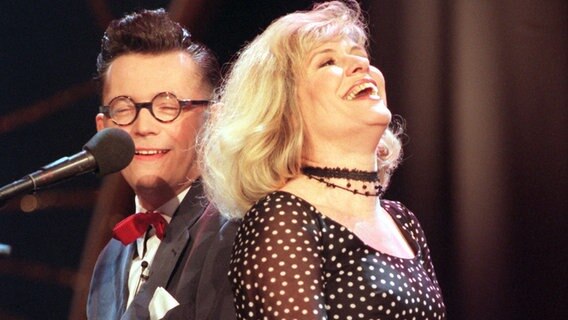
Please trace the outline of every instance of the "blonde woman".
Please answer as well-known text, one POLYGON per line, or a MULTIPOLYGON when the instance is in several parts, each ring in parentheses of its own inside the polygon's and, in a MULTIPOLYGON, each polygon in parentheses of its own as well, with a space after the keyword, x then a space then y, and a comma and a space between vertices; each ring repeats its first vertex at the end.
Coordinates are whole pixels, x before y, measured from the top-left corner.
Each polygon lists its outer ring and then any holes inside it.
POLYGON ((240 52, 220 93, 220 100, 205 130, 202 147, 204 177, 207 193, 225 215, 243 220, 233 247, 229 278, 232 284, 239 319, 445 319, 445 308, 423 232, 415 216, 400 203, 380 198, 400 157, 400 141, 390 128, 391 115, 386 103, 385 83, 381 72, 369 63, 366 29, 359 4, 334 1, 317 5, 310 11, 293 13, 276 20, 260 35, 240 52))

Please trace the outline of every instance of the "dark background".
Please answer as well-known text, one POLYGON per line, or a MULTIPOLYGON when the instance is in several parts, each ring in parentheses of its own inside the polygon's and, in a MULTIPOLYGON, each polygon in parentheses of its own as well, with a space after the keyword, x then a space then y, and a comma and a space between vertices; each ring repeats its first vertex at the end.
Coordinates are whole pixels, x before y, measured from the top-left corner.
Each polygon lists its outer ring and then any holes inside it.
MULTIPOLYGON (((406 121, 407 133, 403 165, 396 172, 386 197, 402 201, 416 213, 425 228, 451 319, 568 319, 567 233, 568 225, 568 102, 568 2, 564 0, 509 0, 487 1, 461 0, 371 0, 362 2, 370 23, 372 62, 385 73, 390 109, 406 121)), ((52 0, 21 1, 7 0, 0 3, 0 185, 4 185, 56 159, 77 153, 95 132, 94 119, 99 100, 91 80, 103 30, 111 19, 140 8, 167 7, 175 19, 188 27, 196 39, 209 45, 225 64, 240 47, 280 15, 310 6, 311 1, 275 0, 271 1, 217 0, 200 1, 52 0)), ((93 175, 86 175, 50 188, 32 197, 13 199, 0 212, 0 244, 11 245, 12 255, 0 257, 0 319, 81 319, 85 286, 90 270, 89 261, 100 249, 87 240, 96 224, 108 233, 108 228, 95 213, 103 198, 100 186, 102 180, 93 175)))

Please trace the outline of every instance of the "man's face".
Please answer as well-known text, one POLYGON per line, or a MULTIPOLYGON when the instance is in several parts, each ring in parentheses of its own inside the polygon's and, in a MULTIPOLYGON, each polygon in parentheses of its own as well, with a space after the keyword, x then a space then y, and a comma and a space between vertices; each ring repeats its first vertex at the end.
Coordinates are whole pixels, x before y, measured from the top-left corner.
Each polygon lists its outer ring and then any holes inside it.
MULTIPOLYGON (((195 146, 196 136, 203 123, 203 107, 183 109, 179 117, 170 123, 162 123, 155 119, 147 109, 142 109, 134 122, 126 126, 118 126, 102 114, 96 116, 97 131, 107 127, 117 127, 129 133, 135 144, 136 150, 134 158, 128 167, 122 170, 122 175, 139 197, 146 209, 159 206, 187 187, 199 174, 196 159, 195 146)), ((140 54, 127 54, 119 57, 111 63, 106 74, 103 90, 103 104, 108 105, 111 100, 118 96, 128 96, 136 102, 149 102, 160 92, 171 92, 179 99, 205 100, 210 98, 211 88, 203 83, 199 68, 187 53, 177 51, 158 55, 140 54)))

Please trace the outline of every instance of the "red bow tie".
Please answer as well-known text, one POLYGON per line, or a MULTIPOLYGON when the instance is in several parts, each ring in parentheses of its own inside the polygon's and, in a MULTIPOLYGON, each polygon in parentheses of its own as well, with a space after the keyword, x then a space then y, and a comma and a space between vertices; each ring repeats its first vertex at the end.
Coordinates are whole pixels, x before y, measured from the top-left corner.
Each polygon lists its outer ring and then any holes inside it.
POLYGON ((113 238, 121 241, 124 245, 128 245, 144 234, 150 225, 155 228, 157 237, 161 240, 165 235, 165 229, 167 225, 167 221, 162 216, 159 212, 152 211, 152 212, 141 213, 133 214, 117 223, 113 230, 113 238))

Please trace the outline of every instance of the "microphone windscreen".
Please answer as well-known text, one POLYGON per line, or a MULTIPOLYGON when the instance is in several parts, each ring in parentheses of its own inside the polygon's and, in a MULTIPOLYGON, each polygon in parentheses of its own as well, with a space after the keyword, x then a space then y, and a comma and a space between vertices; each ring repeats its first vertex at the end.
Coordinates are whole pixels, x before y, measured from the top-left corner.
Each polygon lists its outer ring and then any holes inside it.
POLYGON ((106 128, 99 131, 84 145, 83 149, 93 155, 97 164, 96 172, 101 176, 119 171, 129 165, 133 158, 135 149, 133 140, 126 131, 116 128, 106 128))

